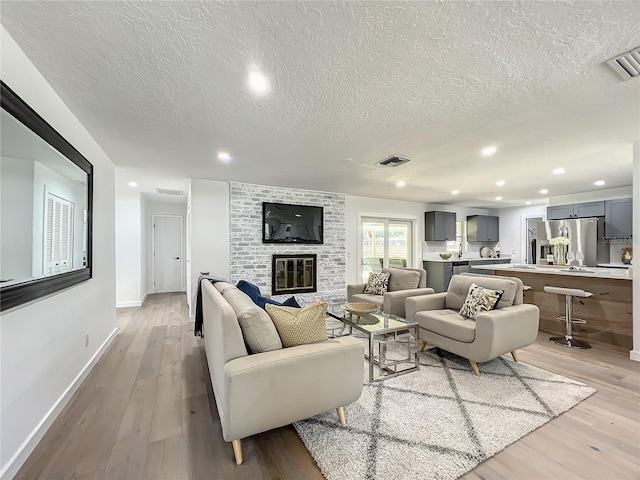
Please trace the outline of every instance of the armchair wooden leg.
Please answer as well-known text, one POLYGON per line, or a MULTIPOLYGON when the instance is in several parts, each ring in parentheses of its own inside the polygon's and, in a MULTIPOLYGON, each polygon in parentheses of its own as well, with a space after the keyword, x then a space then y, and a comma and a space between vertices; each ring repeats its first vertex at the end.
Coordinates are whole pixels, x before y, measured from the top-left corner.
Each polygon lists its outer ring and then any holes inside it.
POLYGON ((419 349, 420 352, 424 351, 425 347, 426 349, 427 344, 427 342, 423 341, 422 341, 420 346, 419 349))
POLYGON ((469 360, 469 361, 474 372, 476 376, 480 377, 480 373, 478 368, 477 363, 471 360, 469 360))
POLYGON ((239 465, 243 462, 242 449, 241 440, 239 439, 237 440, 233 440, 232 443, 235 459, 237 465, 239 465))
POLYGON ((516 355, 516 351, 512 351, 511 354, 512 356, 514 361, 517 362, 518 362, 517 356, 516 355))
POLYGON ((345 416, 344 407, 339 407, 335 410, 337 411, 339 421, 341 425, 346 425, 346 420, 345 416))

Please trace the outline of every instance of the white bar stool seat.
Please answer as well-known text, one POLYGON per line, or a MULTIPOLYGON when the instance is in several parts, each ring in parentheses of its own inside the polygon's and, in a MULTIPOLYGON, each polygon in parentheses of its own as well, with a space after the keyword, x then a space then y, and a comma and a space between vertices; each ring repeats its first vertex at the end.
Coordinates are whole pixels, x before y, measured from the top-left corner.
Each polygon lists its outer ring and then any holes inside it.
POLYGON ((549 340, 559 345, 574 348, 586 349, 591 348, 591 345, 584 341, 574 338, 572 334, 572 326, 575 320, 572 318, 573 306, 573 297, 584 298, 592 297, 593 293, 578 289, 558 287, 549 286, 545 286, 544 290, 548 293, 566 296, 566 315, 565 319, 566 325, 566 336, 551 337, 549 340))

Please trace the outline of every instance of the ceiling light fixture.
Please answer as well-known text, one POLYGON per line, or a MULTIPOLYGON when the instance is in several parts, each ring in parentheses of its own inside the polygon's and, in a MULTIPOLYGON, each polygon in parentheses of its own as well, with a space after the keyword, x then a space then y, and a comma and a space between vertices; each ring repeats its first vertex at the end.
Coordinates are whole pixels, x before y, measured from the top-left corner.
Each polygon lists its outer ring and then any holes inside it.
POLYGON ((492 156, 497 150, 498 149, 494 146, 487 146, 481 150, 481 154, 486 157, 492 156))
POLYGON ((128 183, 128 186, 133 187, 139 186, 138 185, 138 183, 134 181, 132 181, 128 183))
POLYGON ((557 168, 553 170, 552 169, 552 174, 557 175, 565 173, 565 169, 560 167, 561 168, 557 168))
POLYGON ((403 180, 399 181, 396 184, 397 187, 400 188, 404 187, 406 185, 405 181, 401 181, 403 180))
POLYGON ((225 163, 226 163, 230 162, 232 158, 228 152, 222 151, 220 152, 218 152, 217 159, 221 161, 225 163))
POLYGON ((265 96, 270 90, 270 84, 269 80, 265 74, 260 68, 256 66, 250 67, 247 82, 248 89, 256 96, 265 96))
POLYGON ((539 192, 539 193, 545 195, 543 194, 548 194, 548 189, 541 189, 539 192))
POLYGON ((504 180, 500 180, 496 182, 497 187, 498 186, 502 186, 505 185, 506 182, 504 180))
POLYGON ((498 196, 494 198, 496 199, 494 200, 501 201, 503 197, 502 196, 498 196))
POLYGON ((533 203, 530 201, 526 201, 525 203, 526 205, 530 205, 533 203))
POLYGON ((599 186, 603 186, 605 185, 605 181, 603 180, 599 180, 594 182, 594 185, 599 186))
POLYGON ((454 190, 450 193, 453 195, 457 195, 461 192, 458 190, 454 190))

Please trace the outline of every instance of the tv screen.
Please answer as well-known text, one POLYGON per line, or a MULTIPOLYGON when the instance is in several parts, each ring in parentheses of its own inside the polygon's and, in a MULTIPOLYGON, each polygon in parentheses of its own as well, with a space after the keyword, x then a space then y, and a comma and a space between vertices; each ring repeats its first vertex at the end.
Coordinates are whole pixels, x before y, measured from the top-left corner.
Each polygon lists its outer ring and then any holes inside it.
POLYGON ((323 207, 286 204, 263 202, 263 243, 285 243, 308 244, 323 244, 323 207))

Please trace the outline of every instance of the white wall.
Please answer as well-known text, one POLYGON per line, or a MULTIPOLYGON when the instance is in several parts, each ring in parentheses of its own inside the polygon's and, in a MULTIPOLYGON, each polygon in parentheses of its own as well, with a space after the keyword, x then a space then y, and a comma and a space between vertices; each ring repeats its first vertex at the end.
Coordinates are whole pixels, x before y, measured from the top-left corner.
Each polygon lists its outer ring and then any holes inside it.
POLYGON ((632 281, 633 291, 633 349, 630 354, 630 358, 640 362, 640 261, 637 260, 640 255, 640 140, 635 140, 633 147, 633 246, 637 256, 632 260, 633 268, 633 277, 632 281))
POLYGON ((0 161, 0 244, 2 245, 0 261, 0 274, 4 279, 26 280, 32 277, 32 248, 33 226, 30 220, 33 215, 33 183, 34 161, 4 157, 0 161))
POLYGON ((3 81, 9 86, 91 162, 94 166, 93 221, 93 279, 68 289, 3 312, 0 319, 0 420, 1 427, 0 456, 0 476, 6 480, 14 475, 77 388, 116 331, 115 297, 114 180, 114 165, 4 29, 0 26, 2 48, 1 65, 3 81), (89 335, 89 347, 84 347, 85 333, 89 335))
POLYGON ((229 210, 229 186, 227 182, 196 179, 192 179, 190 190, 191 239, 187 239, 191 244, 191 259, 190 298, 190 316, 194 315, 194 304, 193 299, 196 292, 197 280, 201 272, 208 271, 212 275, 228 279, 230 278, 229 210))
POLYGON ((126 186, 129 177, 117 167, 115 176, 116 180, 115 210, 116 220, 116 272, 117 276, 116 285, 116 301, 118 307, 140 306, 143 299, 143 293, 141 289, 141 274, 143 262, 141 252, 142 237, 141 232, 141 198, 139 192, 126 186))
POLYGON ((140 250, 140 282, 141 304, 145 301, 147 295, 153 292, 152 286, 152 271, 150 264, 153 260, 153 254, 151 245, 152 241, 152 233, 146 222, 146 218, 150 218, 149 211, 149 200, 143 195, 141 195, 140 210, 140 223, 141 227, 140 250))
POLYGON ((501 254, 510 255, 512 263, 526 263, 526 238, 525 234, 526 230, 526 218, 539 217, 546 219, 547 204, 537 204, 524 207, 517 207, 500 209, 496 212, 500 219, 499 224, 500 242, 501 254))

